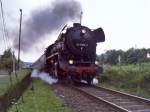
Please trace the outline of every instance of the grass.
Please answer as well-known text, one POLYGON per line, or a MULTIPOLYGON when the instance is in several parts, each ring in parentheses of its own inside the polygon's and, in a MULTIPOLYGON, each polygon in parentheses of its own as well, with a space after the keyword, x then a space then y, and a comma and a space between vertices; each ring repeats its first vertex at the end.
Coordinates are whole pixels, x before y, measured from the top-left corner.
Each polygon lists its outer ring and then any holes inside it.
POLYGON ((103 76, 102 74, 102 83, 103 85, 108 87, 109 85, 112 88, 116 88, 118 90, 126 91, 130 93, 145 97, 150 98, 150 63, 140 63, 142 64, 132 65, 114 66, 109 66, 105 67, 104 74, 103 76))
MULTIPOLYGON (((56 96, 52 88, 44 82, 40 80, 34 80, 34 91, 33 91, 29 88, 31 88, 30 86, 24 94, 23 97, 24 97, 24 101, 26 102, 22 103, 21 98, 18 102, 18 105, 17 105, 19 112, 71 112, 69 111, 71 110, 64 106, 64 105, 62 100, 56 96)), ((16 105, 12 106, 12 108, 10 108, 8 112, 16 112, 16 106, 14 106, 16 105)))
MULTIPOLYGON (((9 88, 11 87, 10 75, 6 74, 7 75, 0 75, 0 96, 4 94, 8 89, 9 88)), ((19 81, 25 77, 29 72, 29 70, 19 70, 21 71, 17 71, 18 81, 19 81)), ((16 84, 17 82, 17 81, 16 77, 14 73, 12 73, 11 76, 12 81, 12 85, 16 84)))

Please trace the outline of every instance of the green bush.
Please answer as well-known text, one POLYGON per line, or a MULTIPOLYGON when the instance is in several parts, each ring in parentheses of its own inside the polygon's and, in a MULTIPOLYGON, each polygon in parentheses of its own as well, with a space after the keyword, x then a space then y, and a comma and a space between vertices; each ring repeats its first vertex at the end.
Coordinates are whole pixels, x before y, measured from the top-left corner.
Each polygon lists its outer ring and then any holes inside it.
POLYGON ((143 74, 143 76, 142 76, 140 81, 139 84, 141 88, 144 88, 150 90, 150 74, 143 74))
POLYGON ((109 81, 108 77, 105 75, 101 75, 100 78, 100 82, 104 82, 109 81))
POLYGON ((111 66, 105 67, 104 72, 101 78, 102 81, 100 82, 106 83, 110 85, 118 88, 123 89, 134 91, 138 93, 143 93, 143 91, 148 92, 146 93, 150 92, 150 63, 141 63, 143 64, 138 65, 140 64, 135 65, 133 64, 134 65, 115 66, 111 66))

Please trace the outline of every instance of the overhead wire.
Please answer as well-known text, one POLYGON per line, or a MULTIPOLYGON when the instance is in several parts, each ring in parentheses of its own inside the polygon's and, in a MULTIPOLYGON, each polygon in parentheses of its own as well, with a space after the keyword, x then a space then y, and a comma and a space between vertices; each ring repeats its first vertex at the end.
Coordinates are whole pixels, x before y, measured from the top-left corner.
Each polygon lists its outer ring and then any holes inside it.
POLYGON ((3 51, 6 50, 7 46, 6 47, 6 42, 4 33, 3 28, 2 17, 1 10, 0 13, 0 27, 1 25, 0 29, 1 35, 3 41, 2 46, 4 43, 4 48, 2 47, 0 48, 3 48, 3 51))
MULTIPOLYGON (((3 3, 2 0, 0 0, 0 8, 1 6, 0 11, 1 9, 0 14, 0 25, 2 26, 0 30, 2 31, 2 41, 3 39, 5 49, 2 51, 4 51, 10 48, 12 50, 11 46, 12 47, 10 44, 10 42, 9 38, 10 40, 9 35, 6 25, 5 16, 3 7, 3 3)), ((12 87, 12 79, 11 75, 12 75, 10 71, 9 70, 9 74, 8 74, 10 78, 10 87, 12 87)), ((18 107, 17 103, 15 103, 16 111, 18 112, 18 107)), ((14 57, 13 53, 12 52, 12 61, 14 57)), ((15 91, 17 91, 16 89, 15 91)), ((15 93, 16 95, 16 92, 15 93)))
POLYGON ((3 6, 2 0, 0 0, 1 8, 1 13, 2 25, 3 29, 2 27, 3 31, 3 37, 5 41, 5 43, 7 47, 6 46, 7 50, 9 48, 11 48, 9 38, 10 40, 8 32, 6 25, 5 16, 3 6))

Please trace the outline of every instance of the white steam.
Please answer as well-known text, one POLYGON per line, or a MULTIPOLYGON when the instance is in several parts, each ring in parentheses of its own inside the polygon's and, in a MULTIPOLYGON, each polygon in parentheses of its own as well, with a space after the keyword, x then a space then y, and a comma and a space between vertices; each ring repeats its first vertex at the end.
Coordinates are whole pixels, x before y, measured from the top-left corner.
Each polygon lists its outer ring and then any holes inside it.
MULTIPOLYGON (((39 78, 44 81, 48 83, 48 84, 52 84, 57 83, 58 80, 51 77, 48 73, 42 72, 38 71, 40 70, 34 69, 32 72, 31 77, 35 78, 39 78)), ((94 85, 98 84, 98 79, 94 78, 92 82, 94 85)), ((87 81, 83 80, 80 81, 83 83, 87 83, 87 81)))
POLYGON ((35 69, 35 70, 32 71, 31 77, 35 78, 39 78, 44 81, 48 83, 48 84, 52 84, 57 83, 57 79, 52 78, 48 73, 42 72, 39 71, 35 69))
POLYGON ((94 78, 93 81, 94 86, 95 85, 98 84, 98 79, 94 78))
MULTIPOLYGON (((97 83, 98 85, 98 79, 95 78, 92 80, 92 84, 96 85, 97 83)), ((81 82, 87 84, 87 81, 83 80, 81 80, 81 82)))

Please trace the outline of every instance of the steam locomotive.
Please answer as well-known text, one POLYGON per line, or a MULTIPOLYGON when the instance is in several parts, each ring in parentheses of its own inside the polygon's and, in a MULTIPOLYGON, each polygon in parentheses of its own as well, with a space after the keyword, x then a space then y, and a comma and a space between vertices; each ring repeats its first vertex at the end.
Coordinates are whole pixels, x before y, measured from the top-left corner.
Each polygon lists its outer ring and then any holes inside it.
POLYGON ((60 80, 66 79, 75 82, 80 82, 81 80, 85 80, 90 84, 95 76, 99 73, 102 72, 102 67, 101 67, 95 63, 96 59, 96 47, 98 42, 104 42, 105 40, 105 36, 102 28, 99 28, 95 30, 89 29, 88 27, 84 26, 83 26, 79 23, 75 23, 74 22, 73 27, 64 26, 64 27, 59 35, 57 41, 56 39, 55 43, 47 47, 44 54, 33 64, 33 68, 39 69, 43 69, 50 73, 50 75, 59 79, 60 80))

